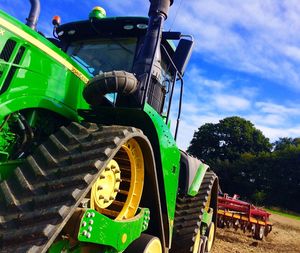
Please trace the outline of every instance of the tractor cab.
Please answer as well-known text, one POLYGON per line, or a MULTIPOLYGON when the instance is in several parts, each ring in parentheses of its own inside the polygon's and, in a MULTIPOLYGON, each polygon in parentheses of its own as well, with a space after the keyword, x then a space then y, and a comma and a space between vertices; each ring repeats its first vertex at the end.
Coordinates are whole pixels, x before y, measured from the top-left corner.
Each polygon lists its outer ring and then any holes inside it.
POLYGON ((118 17, 114 18, 109 18, 93 19, 65 24, 57 27, 55 31, 60 42, 60 47, 87 71, 90 75, 92 77, 99 74, 115 70, 123 70, 131 72, 138 48, 145 33, 147 28, 148 19, 140 17, 118 17))
MULTIPOLYGON (((129 95, 117 91, 107 92, 97 105, 140 108, 146 103, 150 104, 158 113, 166 115, 170 113, 171 102, 173 94, 175 82, 180 79, 183 83, 182 77, 185 66, 189 58, 193 44, 193 38, 184 39, 180 32, 162 32, 159 38, 160 42, 160 46, 156 45, 148 45, 149 37, 147 34, 150 19, 145 17, 105 17, 105 11, 100 7, 95 7, 89 16, 89 20, 74 22, 60 25, 57 19, 53 20, 54 28, 54 34, 57 40, 51 40, 70 56, 75 61, 84 68, 91 78, 112 71, 123 71, 134 74, 139 83, 136 88, 134 94, 129 95), (146 58, 143 53, 155 46, 159 48, 156 50, 155 57, 147 60, 141 64, 146 58), (144 78, 151 70, 150 78, 144 78)), ((97 93, 94 89, 91 93, 97 93)), ((153 44, 153 37, 151 42, 153 44)))

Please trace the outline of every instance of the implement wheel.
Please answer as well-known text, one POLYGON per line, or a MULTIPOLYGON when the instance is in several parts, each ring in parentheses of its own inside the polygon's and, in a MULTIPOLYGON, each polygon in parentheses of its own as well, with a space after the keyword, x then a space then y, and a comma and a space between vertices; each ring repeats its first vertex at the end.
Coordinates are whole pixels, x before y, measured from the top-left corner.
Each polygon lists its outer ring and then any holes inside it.
POLYGON ((258 240, 262 240, 264 236, 265 230, 265 226, 264 226, 257 224, 256 224, 254 228, 254 236, 253 234, 254 239, 258 240))
POLYGON ((114 157, 108 164, 92 187, 90 199, 90 207, 101 213, 118 220, 130 219, 134 216, 139 206, 143 189, 144 175, 144 163, 143 154, 138 142, 134 139, 130 139, 123 145, 114 157))
POLYGON ((155 237, 151 235, 146 234, 142 234, 139 238, 132 243, 125 251, 124 253, 162 253, 162 246, 160 241, 159 238, 155 237))

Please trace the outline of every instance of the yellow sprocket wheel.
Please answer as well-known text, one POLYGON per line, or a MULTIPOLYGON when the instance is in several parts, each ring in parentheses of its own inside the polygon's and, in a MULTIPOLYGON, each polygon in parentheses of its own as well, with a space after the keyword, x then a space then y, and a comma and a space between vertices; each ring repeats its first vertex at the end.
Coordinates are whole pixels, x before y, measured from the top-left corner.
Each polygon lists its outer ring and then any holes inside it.
POLYGON ((130 139, 124 144, 122 146, 113 159, 108 163, 106 167, 92 187, 90 198, 90 207, 117 220, 131 219, 135 215, 140 203, 144 181, 144 162, 143 153, 138 142, 134 139, 130 139))

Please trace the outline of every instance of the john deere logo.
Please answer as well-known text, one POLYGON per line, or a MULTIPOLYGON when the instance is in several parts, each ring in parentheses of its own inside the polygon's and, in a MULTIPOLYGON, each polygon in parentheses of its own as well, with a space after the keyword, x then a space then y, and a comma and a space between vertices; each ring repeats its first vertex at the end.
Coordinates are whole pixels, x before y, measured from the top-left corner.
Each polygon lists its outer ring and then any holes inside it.
POLYGON ((1 28, 0 29, 0 35, 3 36, 5 32, 5 30, 1 28))

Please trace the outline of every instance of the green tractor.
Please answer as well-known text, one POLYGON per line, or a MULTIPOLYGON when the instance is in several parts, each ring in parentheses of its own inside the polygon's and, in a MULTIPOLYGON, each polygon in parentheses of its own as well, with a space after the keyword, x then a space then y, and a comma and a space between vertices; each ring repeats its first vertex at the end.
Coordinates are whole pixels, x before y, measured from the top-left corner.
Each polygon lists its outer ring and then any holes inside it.
POLYGON ((105 12, 101 7, 94 7, 87 20, 60 25, 59 17, 53 18, 54 38, 47 38, 35 29, 40 9, 38 0, 31 0, 31 9, 26 26, 0 10, 0 252, 99 253, 153 253, 210 252, 215 238, 217 207, 218 178, 206 164, 188 155, 176 146, 176 138, 180 116, 183 87, 183 74, 192 51, 193 39, 178 32, 165 32, 162 28, 173 0, 150 0, 149 17, 106 17, 105 12), (170 125, 171 109, 175 85, 179 85, 180 94, 175 133, 173 137, 170 125))

